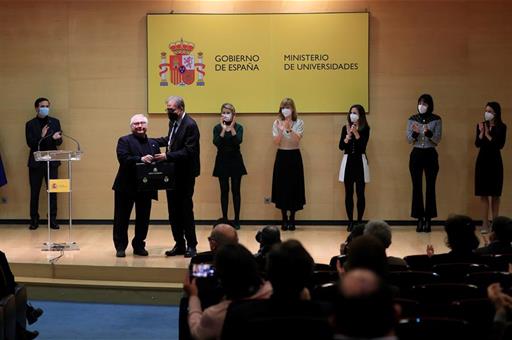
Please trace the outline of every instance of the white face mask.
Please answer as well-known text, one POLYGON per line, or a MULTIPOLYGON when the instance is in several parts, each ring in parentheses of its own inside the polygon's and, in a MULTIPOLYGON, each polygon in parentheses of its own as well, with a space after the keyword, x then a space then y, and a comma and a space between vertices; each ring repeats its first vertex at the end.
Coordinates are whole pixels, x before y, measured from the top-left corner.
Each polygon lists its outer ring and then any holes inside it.
POLYGON ((232 120, 232 113, 222 113, 221 116, 223 121, 226 122, 231 122, 232 120))
POLYGON ((423 114, 427 112, 427 110, 428 106, 423 104, 419 104, 418 107, 418 112, 421 114, 423 114))
POLYGON ((350 121, 353 123, 357 122, 359 119, 359 115, 355 113, 350 113, 350 121))
POLYGON ((288 108, 282 108, 281 111, 282 114, 285 118, 290 116, 292 114, 292 110, 288 108))
POLYGON ((485 111, 484 116, 485 121, 492 121, 490 120, 494 119, 494 114, 488 111, 485 111))

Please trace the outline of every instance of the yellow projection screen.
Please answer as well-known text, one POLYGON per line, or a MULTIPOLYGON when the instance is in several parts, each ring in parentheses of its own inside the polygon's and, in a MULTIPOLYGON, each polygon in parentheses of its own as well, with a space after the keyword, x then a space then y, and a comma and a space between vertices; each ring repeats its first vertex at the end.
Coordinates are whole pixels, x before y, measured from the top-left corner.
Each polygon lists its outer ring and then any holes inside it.
POLYGON ((164 100, 171 95, 183 96, 189 113, 218 113, 223 102, 231 102, 241 113, 277 113, 280 101, 285 97, 294 98, 299 113, 324 113, 347 112, 351 104, 358 103, 368 109, 369 77, 369 13, 320 13, 316 14, 147 14, 147 55, 148 113, 165 113, 164 100))

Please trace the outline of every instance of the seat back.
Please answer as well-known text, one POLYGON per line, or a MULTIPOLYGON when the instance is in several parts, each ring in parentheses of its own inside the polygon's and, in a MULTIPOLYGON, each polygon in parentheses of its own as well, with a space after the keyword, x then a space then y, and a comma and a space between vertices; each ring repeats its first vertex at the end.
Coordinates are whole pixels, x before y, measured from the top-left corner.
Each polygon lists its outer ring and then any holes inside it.
POLYGON ((3 311, 3 333, 4 339, 8 340, 15 339, 16 331, 16 306, 15 299, 14 295, 10 294, 0 300, 0 306, 3 311))
POLYGON ((453 283, 464 282, 466 275, 470 273, 474 273, 488 271, 490 270, 488 266, 484 264, 468 263, 445 263, 441 264, 437 264, 433 266, 432 271, 440 275, 442 281, 448 283, 453 283))
POLYGON ((400 296, 403 297, 409 296, 410 290, 413 286, 436 283, 440 283, 440 278, 438 274, 432 272, 422 271, 400 271, 396 272, 389 272, 389 282, 400 289, 400 296))
POLYGON ((470 273, 466 275, 465 280, 466 283, 475 285, 479 287, 480 289, 485 291, 490 284, 498 282, 504 290, 508 290, 512 288, 512 273, 504 272, 498 272, 495 271, 491 272, 484 272, 470 273))
POLYGON ((443 339, 473 339, 470 335, 470 330, 469 325, 466 321, 462 320, 446 318, 413 318, 409 319, 401 319, 396 329, 397 336, 401 340, 420 340, 443 339))
POLYGON ((432 268, 432 262, 430 257, 426 255, 411 255, 404 257, 404 259, 411 270, 424 271, 430 271, 432 268))
POLYGON ((494 304, 487 298, 481 298, 479 299, 466 299, 454 302, 453 304, 456 308, 455 310, 458 318, 462 319, 468 322, 470 326, 472 335, 476 338, 486 339, 493 325, 495 310, 494 304))
POLYGON ((411 289, 411 295, 422 304, 431 304, 429 305, 438 304, 442 305, 445 304, 449 304, 455 301, 466 299, 479 298, 485 297, 485 294, 482 293, 477 286, 466 284, 454 284, 438 283, 436 284, 430 284, 413 286, 411 289))
POLYGON ((331 303, 334 302, 338 293, 338 284, 334 282, 329 282, 331 283, 327 283, 320 285, 317 286, 312 290, 311 295, 312 300, 319 301, 327 302, 331 303))

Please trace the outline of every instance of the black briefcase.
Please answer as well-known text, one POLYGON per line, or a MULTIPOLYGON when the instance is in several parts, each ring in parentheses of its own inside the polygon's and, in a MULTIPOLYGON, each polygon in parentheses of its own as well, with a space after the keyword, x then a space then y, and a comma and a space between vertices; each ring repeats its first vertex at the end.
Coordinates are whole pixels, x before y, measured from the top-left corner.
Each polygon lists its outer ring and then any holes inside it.
POLYGON ((170 190, 174 189, 175 182, 174 173, 174 163, 166 162, 162 162, 158 163, 150 163, 152 164, 140 163, 136 163, 137 177, 137 191, 170 190))

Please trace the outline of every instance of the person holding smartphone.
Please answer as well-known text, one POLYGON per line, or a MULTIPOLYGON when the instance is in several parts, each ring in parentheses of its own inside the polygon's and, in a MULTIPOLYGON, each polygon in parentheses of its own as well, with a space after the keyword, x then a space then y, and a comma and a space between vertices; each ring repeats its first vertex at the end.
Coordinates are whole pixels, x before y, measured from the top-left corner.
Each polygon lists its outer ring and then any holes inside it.
POLYGON ((369 139, 370 129, 366 119, 366 114, 363 106, 357 104, 350 107, 347 124, 343 126, 339 145, 339 149, 345 152, 340 167, 339 181, 345 183, 345 205, 348 221, 348 226, 347 231, 352 231, 354 224, 353 217, 354 203, 353 201, 354 187, 355 184, 357 199, 357 223, 361 223, 365 209, 365 183, 370 182, 368 162, 366 156, 366 147, 369 139))
POLYGON ((213 128, 213 143, 217 148, 217 152, 213 174, 214 177, 218 177, 220 186, 221 198, 222 220, 228 221, 229 183, 231 179, 231 190, 233 198, 234 214, 234 225, 236 229, 240 229, 240 212, 241 198, 240 189, 242 176, 247 174, 240 149, 240 145, 243 140, 243 126, 235 121, 236 113, 235 107, 229 103, 224 103, 221 107, 220 123, 213 128))
POLYGON ((499 211, 500 197, 502 193, 503 183, 503 163, 500 150, 504 147, 507 127, 502 121, 501 116, 501 107, 499 103, 495 102, 488 102, 485 107, 484 120, 477 125, 476 132, 475 146, 479 149, 475 169, 475 195, 480 197, 482 204, 482 231, 486 232, 489 228, 489 218, 492 220, 499 215, 499 211))
POLYGON ((297 210, 302 210, 305 203, 305 192, 303 164, 299 146, 304 130, 304 122, 298 117, 294 101, 290 98, 284 98, 281 102, 279 107, 278 118, 274 121, 272 131, 274 144, 278 147, 273 170, 272 193, 272 201, 282 213, 282 230, 295 230, 295 214, 297 210))
POLYGON ((434 104, 432 96, 428 94, 423 94, 418 99, 417 114, 412 115, 408 120, 406 135, 408 142, 414 146, 410 155, 409 168, 411 176, 413 189, 412 194, 412 201, 411 216, 417 219, 417 232, 431 232, 431 219, 437 217, 436 196, 436 180, 439 169, 438 156, 436 149, 441 140, 442 130, 442 124, 441 117, 433 113, 434 111, 434 104), (423 199, 423 173, 425 173, 426 185, 426 192, 425 205, 423 199))

